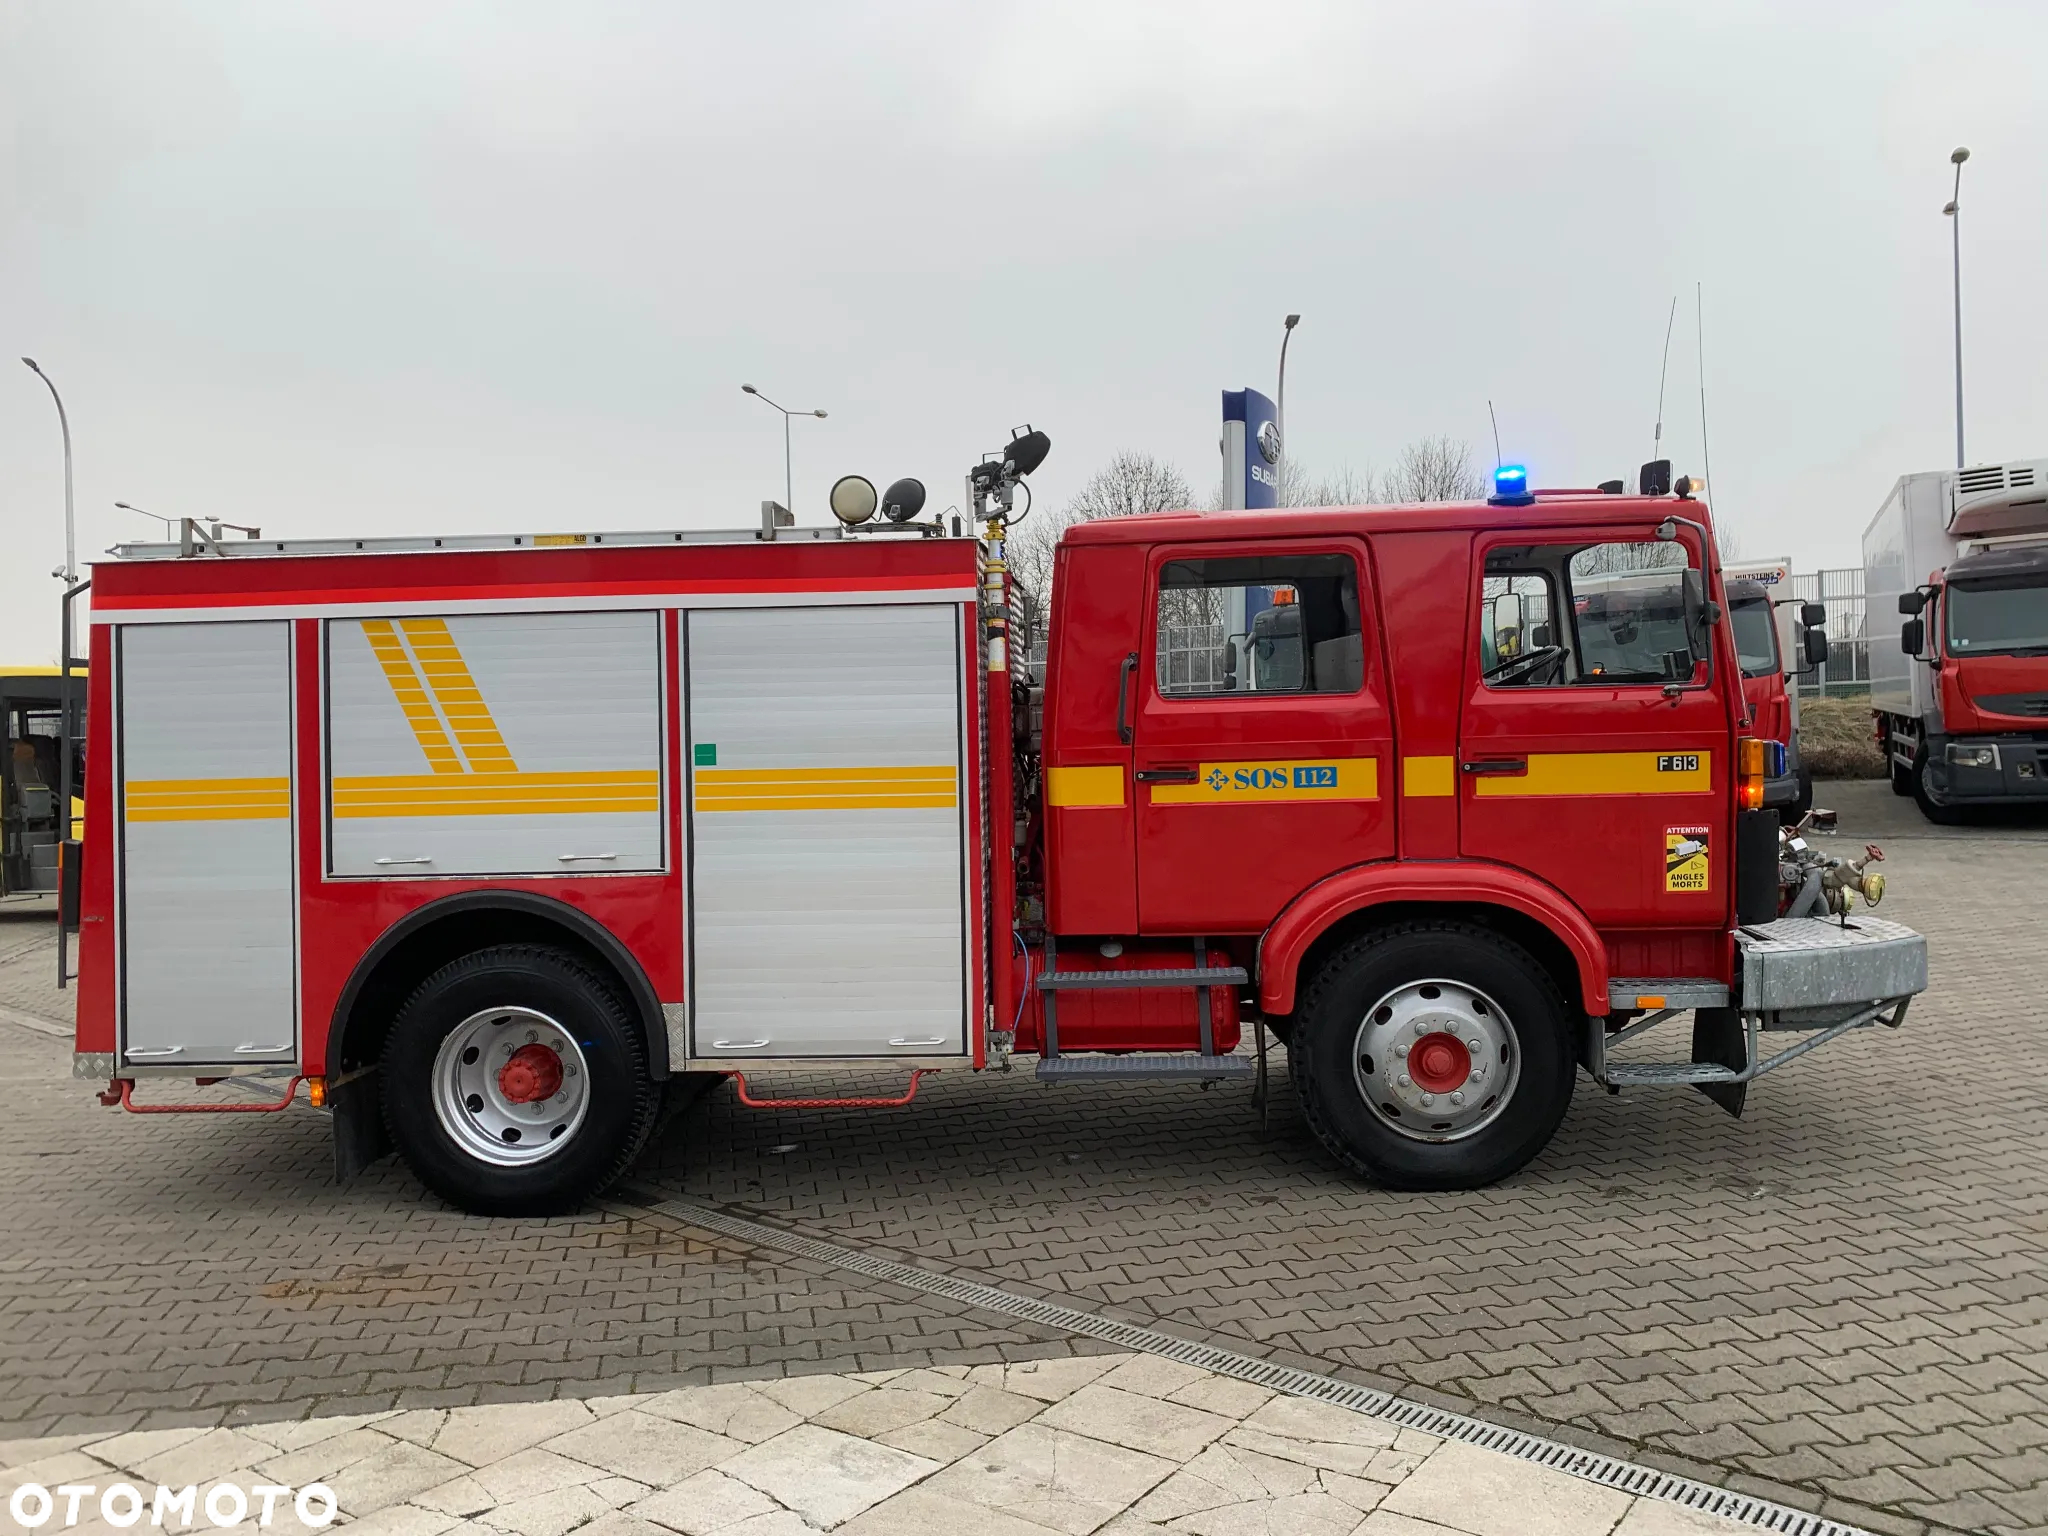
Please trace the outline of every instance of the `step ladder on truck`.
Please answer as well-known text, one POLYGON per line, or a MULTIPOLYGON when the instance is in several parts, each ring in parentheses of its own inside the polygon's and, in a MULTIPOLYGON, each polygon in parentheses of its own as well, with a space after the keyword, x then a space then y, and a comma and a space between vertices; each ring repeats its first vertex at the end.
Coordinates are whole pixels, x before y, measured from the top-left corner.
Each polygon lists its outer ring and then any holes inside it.
POLYGON ((1750 1083, 1827 1040, 1902 1018, 1926 977, 1923 939, 1865 914, 1781 921, 1777 818, 1762 802, 1783 746, 1754 734, 1707 510, 1686 485, 1548 494, 1504 472, 1485 503, 1136 516, 1070 528, 1058 543, 1042 679, 1017 666, 1005 545, 1018 487, 1046 455, 1045 434, 1023 430, 968 477, 974 528, 918 517, 918 494, 841 483, 834 526, 798 528, 772 503, 751 529, 124 546, 95 568, 76 1075, 108 1083, 102 1100, 143 1112, 280 1110, 306 1091, 329 1108, 342 1176, 395 1149, 433 1191, 474 1212, 567 1210, 624 1174, 649 1137, 665 1092, 726 1077, 742 1105, 907 1107, 931 1073, 1031 1070, 1050 1092, 1131 1081, 1264 1088, 1269 1039, 1281 1042, 1300 1110, 1333 1160, 1395 1188, 1468 1189, 1514 1173, 1551 1139, 1581 1071, 1608 1090, 1689 1083, 1738 1113, 1750 1083), (176 1081, 289 1078, 274 1101, 183 1102, 176 1081), (1640 1039, 1690 1015, 1692 1048, 1647 1060, 1640 1039), (1586 595, 1611 571, 1649 572, 1597 604, 1586 595))

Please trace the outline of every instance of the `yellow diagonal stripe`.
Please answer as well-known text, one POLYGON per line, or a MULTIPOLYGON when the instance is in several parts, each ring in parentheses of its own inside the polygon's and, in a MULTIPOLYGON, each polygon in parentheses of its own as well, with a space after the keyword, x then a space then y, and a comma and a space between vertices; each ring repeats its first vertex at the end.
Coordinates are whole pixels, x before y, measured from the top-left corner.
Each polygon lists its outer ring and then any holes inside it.
POLYGON ((659 774, 657 770, 625 770, 604 772, 555 772, 382 776, 336 778, 331 792, 335 819, 461 815, 554 815, 611 812, 651 813, 660 810, 659 774))
POLYGON ((128 822, 282 819, 290 816, 290 780, 281 777, 180 780, 130 780, 123 786, 124 814, 128 822))
POLYGON ((951 765, 912 765, 908 766, 760 769, 698 769, 695 773, 695 808, 701 812, 785 811, 865 809, 948 809, 957 806, 957 770, 951 765))
POLYGON ((472 773, 489 774, 516 773, 516 765, 444 619, 404 619, 398 623, 472 773))
POLYGON ((465 769, 446 733, 394 627, 389 619, 360 620, 363 632, 434 774, 461 774, 465 769))

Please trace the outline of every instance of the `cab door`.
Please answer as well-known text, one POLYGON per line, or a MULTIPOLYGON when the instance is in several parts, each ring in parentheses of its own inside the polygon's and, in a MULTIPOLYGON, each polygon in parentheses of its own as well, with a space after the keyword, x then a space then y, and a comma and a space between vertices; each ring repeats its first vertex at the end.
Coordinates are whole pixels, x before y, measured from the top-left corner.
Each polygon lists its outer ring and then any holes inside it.
POLYGON ((1528 533, 1479 535, 1472 572, 1459 759, 1463 856, 1515 865, 1564 891, 1601 928, 1719 928, 1727 921, 1733 887, 1731 726, 1723 695, 1735 657, 1708 657, 1698 636, 1687 637, 1686 587, 1700 580, 1700 550, 1691 540, 1660 543, 1647 527, 1639 535, 1603 530, 1545 532, 1536 546, 1528 533))
POLYGON ((1331 540, 1158 547, 1150 553, 1147 577, 1147 627, 1141 659, 1134 750, 1139 918, 1142 933, 1259 933, 1301 891, 1339 868, 1393 856, 1392 730, 1370 604, 1369 561, 1361 540, 1331 540))

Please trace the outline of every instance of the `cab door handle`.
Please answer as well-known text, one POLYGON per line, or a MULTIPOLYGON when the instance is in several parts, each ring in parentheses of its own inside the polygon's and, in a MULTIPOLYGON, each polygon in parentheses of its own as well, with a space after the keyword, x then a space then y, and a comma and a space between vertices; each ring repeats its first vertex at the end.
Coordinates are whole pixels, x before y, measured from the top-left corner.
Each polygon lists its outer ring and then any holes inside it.
POLYGON ((1200 777, 1198 767, 1176 766, 1136 770, 1135 777, 1137 781, 1147 783, 1167 783, 1190 784, 1198 782, 1200 777))
POLYGON ((1461 772, 1470 775, 1517 775, 1526 773, 1528 766, 1526 757, 1507 758, 1466 761, 1461 763, 1461 772))
POLYGON ((1129 699, 1129 684, 1138 664, 1138 654, 1132 651, 1124 658, 1120 669, 1117 698, 1116 723, 1120 742, 1126 746, 1133 742, 1134 730, 1128 719, 1129 699))

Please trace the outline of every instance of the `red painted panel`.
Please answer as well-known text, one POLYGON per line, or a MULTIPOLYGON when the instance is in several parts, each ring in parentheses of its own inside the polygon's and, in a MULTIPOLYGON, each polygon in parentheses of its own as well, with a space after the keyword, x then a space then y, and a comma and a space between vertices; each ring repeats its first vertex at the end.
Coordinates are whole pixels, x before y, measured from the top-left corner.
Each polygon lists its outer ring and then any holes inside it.
POLYGON ((977 546, 973 540, 898 539, 562 548, 102 562, 94 566, 94 610, 101 614, 140 607, 469 600, 681 592, 903 590, 976 583, 977 546))
POLYGON ((116 1042, 117 998, 115 927, 115 854, 117 830, 112 720, 115 672, 111 631, 96 625, 90 631, 89 676, 97 682, 86 688, 85 835, 74 1047, 81 1052, 113 1052, 116 1042))
MULTIPOLYGON (((1130 775, 1131 747, 1120 739, 1117 716, 1119 687, 1126 657, 1139 652, 1145 551, 1132 546, 1080 549, 1063 546, 1057 552, 1053 594, 1052 647, 1047 666, 1044 762, 1049 779, 1060 768, 1118 766, 1124 773, 1124 804, 1114 808, 1047 808, 1048 916, 1055 933, 1129 934, 1138 928, 1130 775)), ((1142 679, 1132 675, 1125 717, 1128 722, 1142 679)))
MULTIPOLYGON (((1705 793, 1624 793, 1601 790, 1588 773, 1585 792, 1542 795, 1480 794, 1480 788, 1514 781, 1459 773, 1460 849, 1467 858, 1496 860, 1525 870, 1563 892, 1601 928, 1666 926, 1724 930, 1733 916, 1733 713, 1739 710, 1740 673, 1734 655, 1724 648, 1727 625, 1717 630, 1715 686, 1667 694, 1659 683, 1496 688, 1482 681, 1478 637, 1484 550, 1516 542, 1505 535, 1480 535, 1467 581, 1468 611, 1461 628, 1464 653, 1464 706, 1459 752, 1465 760, 1509 760, 1541 754, 1697 754, 1711 761, 1710 789, 1705 793), (1711 879, 1705 891, 1671 891, 1664 878, 1667 833, 1698 827, 1708 830, 1711 879)), ((1542 532, 1543 544, 1593 543, 1616 535, 1613 529, 1555 527, 1542 532)), ((1686 544, 1696 565, 1700 551, 1689 532, 1686 544)), ((1645 524, 1634 536, 1647 539, 1654 524, 1645 524)))
POLYGON ((1336 869, 1394 855, 1393 739, 1377 645, 1366 649, 1363 686, 1357 693, 1167 697, 1157 689, 1156 586, 1162 566, 1170 560, 1341 554, 1358 563, 1363 633, 1371 636, 1380 624, 1363 568, 1364 548, 1358 540, 1327 539, 1162 545, 1150 551, 1143 645, 1134 691, 1139 695, 1134 766, 1137 771, 1219 765, 1368 759, 1375 765, 1377 798, 1315 801, 1184 803, 1171 793, 1163 804, 1152 784, 1136 784, 1140 933, 1257 934, 1300 892, 1336 869))
MULTIPOLYGON (((1384 623, 1390 693, 1394 704, 1395 731, 1400 757, 1456 758, 1471 552, 1470 535, 1454 531, 1375 534, 1371 544, 1384 623)), ((1456 795, 1408 795, 1404 779, 1400 799, 1400 856, 1413 859, 1451 859, 1458 854, 1458 799, 1456 795)))
MULTIPOLYGON (((1060 1051, 1191 1051, 1200 1048, 1200 1030, 1196 996, 1191 988, 1151 989, 1060 990, 1056 1006, 1060 1051)), ((1191 963, 1189 948, 1185 943, 1168 947, 1131 946, 1112 959, 1093 949, 1060 950, 1057 961, 1060 971, 1187 968, 1191 963)), ((1236 988, 1220 987, 1211 990, 1212 1030, 1216 1051, 1226 1054, 1238 1045, 1241 1031, 1236 988)), ((1043 1048, 1043 993, 1033 986, 1014 1049, 1036 1054, 1043 1048)), ((1228 955, 1212 947, 1208 963, 1220 967, 1233 963, 1228 955)), ((1034 967, 1043 958, 1034 953, 1034 967)))
POLYGON ((1606 947, 1587 916, 1562 892, 1524 872, 1494 862, 1464 861, 1383 863, 1340 872, 1305 893, 1276 920, 1260 942, 1257 965, 1260 1007, 1269 1014, 1285 1014, 1295 1007, 1300 961, 1313 942, 1335 922, 1366 908, 1391 903, 1433 903, 1464 906, 1493 904, 1538 920, 1565 944, 1579 970, 1583 1008, 1596 1015, 1608 1012, 1606 947))

